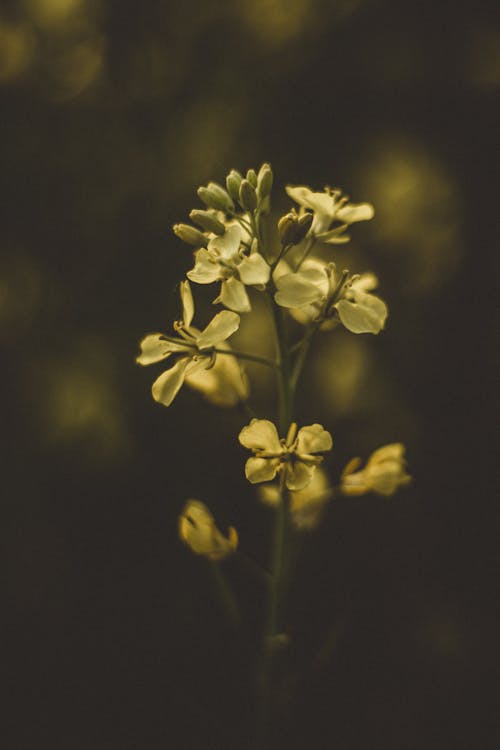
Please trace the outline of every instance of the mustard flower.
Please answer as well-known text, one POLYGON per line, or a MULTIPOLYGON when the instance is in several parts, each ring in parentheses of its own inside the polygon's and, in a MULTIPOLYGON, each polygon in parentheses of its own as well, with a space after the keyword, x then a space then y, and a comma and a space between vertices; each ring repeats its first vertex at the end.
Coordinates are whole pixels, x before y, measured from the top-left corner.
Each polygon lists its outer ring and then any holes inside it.
POLYGON ((342 196, 342 190, 325 187, 324 192, 314 192, 305 186, 286 186, 286 192, 294 201, 300 205, 302 210, 312 210, 314 215, 313 221, 310 232, 318 241, 330 244, 338 244, 348 242, 351 238, 344 232, 351 223, 372 219, 374 215, 374 208, 370 203, 350 204, 347 196, 342 196), (332 223, 338 223, 337 227, 331 229, 332 223))
POLYGON ((383 329, 388 313, 386 303, 369 291, 377 286, 377 277, 373 274, 351 275, 346 271, 339 273, 333 263, 328 263, 312 258, 307 258, 297 272, 287 272, 286 263, 280 263, 275 272, 274 279, 277 290, 275 300, 278 305, 292 309, 292 315, 302 323, 320 322, 322 328, 331 328, 339 321, 349 330, 354 333, 368 333, 377 334, 383 329))
MULTIPOLYGON (((218 356, 213 349, 222 345, 239 327, 240 317, 234 312, 222 311, 215 315, 203 332, 191 325, 194 315, 194 304, 189 282, 185 281, 180 284, 180 292, 183 309, 183 319, 173 324, 178 337, 168 337, 160 333, 149 334, 140 342, 141 351, 136 360, 138 364, 147 365, 162 361, 174 354, 178 355, 177 362, 158 377, 153 384, 152 389, 153 398, 167 407, 171 404, 184 382, 201 391, 209 398, 214 391, 214 383, 218 374, 224 373, 223 379, 231 381, 232 399, 243 398, 247 387, 242 379, 241 370, 236 370, 230 366, 221 366, 214 373, 208 374, 209 370, 217 365, 218 356)), ((236 401, 230 399, 230 406, 236 401)))
POLYGON ((218 529, 212 515, 205 504, 198 500, 190 499, 186 504, 179 518, 179 537, 195 554, 203 556, 212 561, 218 561, 223 559, 236 551, 238 543, 238 535, 235 528, 229 526, 227 539, 218 529))
POLYGON ((245 229, 236 224, 228 227, 224 235, 215 237, 210 240, 206 248, 202 247, 196 251, 194 268, 186 274, 191 281, 202 284, 208 284, 221 281, 221 291, 214 303, 220 302, 229 309, 239 313, 249 312, 251 308, 246 286, 264 287, 270 279, 270 267, 261 255, 256 251, 249 251, 244 242, 248 235, 245 229))
MULTIPOLYGON (((318 465, 309 485, 300 490, 294 490, 289 493, 289 512, 293 524, 299 531, 310 531, 317 527, 321 519, 326 505, 332 494, 326 472, 318 465)), ((280 501, 280 492, 275 483, 260 485, 259 490, 259 496, 262 502, 271 506, 277 506, 280 501)))
POLYGON ((406 471, 406 463, 404 459, 405 446, 399 443, 385 445, 373 452, 369 458, 364 469, 356 471, 362 463, 360 458, 354 458, 347 465, 342 473, 341 484, 341 490, 345 495, 354 496, 359 496, 371 491, 384 496, 390 496, 401 486, 407 485, 411 481, 411 477, 406 471))
POLYGON ((303 427, 297 433, 297 425, 293 422, 285 439, 280 439, 276 427, 271 421, 264 419, 254 419, 239 433, 239 441, 245 447, 253 451, 256 455, 247 460, 245 468, 246 477, 252 483, 257 483, 271 481, 279 471, 285 472, 285 482, 288 490, 301 490, 311 482, 316 467, 322 462, 323 457, 316 454, 330 450, 332 446, 332 437, 319 423, 303 427))

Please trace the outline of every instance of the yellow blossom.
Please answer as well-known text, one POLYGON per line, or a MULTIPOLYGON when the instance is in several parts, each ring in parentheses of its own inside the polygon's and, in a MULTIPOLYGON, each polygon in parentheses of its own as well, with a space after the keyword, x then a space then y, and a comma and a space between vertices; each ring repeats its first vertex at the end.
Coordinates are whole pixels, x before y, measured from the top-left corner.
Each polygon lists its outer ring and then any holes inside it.
POLYGON ((354 496, 359 496, 372 491, 383 496, 390 496, 401 486, 407 485, 411 481, 411 477, 406 471, 406 463, 404 459, 405 446, 399 442, 383 446, 372 453, 368 460, 364 469, 356 471, 362 463, 360 458, 354 458, 347 465, 342 473, 341 484, 341 490, 345 495, 354 496))
MULTIPOLYGON (((332 494, 326 472, 321 467, 317 467, 310 484, 301 490, 289 491, 289 509, 292 522, 297 529, 303 531, 310 531, 317 527, 321 519, 326 505, 332 494)), ((259 496, 262 502, 268 505, 277 506, 280 501, 280 494, 278 486, 274 483, 261 485, 259 489, 259 496)))
POLYGON ((238 535, 234 527, 229 527, 227 539, 218 529, 212 515, 205 504, 198 500, 189 499, 179 517, 179 537, 195 554, 203 556, 212 561, 220 561, 236 551, 238 543, 238 535))

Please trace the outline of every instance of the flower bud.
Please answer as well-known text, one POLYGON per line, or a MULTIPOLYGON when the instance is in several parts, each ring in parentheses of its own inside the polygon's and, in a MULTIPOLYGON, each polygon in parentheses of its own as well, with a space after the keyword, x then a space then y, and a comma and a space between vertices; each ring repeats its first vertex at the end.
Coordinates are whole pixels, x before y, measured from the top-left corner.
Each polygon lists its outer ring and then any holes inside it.
POLYGON ((226 184, 227 190, 229 194, 233 200, 238 200, 239 196, 239 190, 242 179, 242 175, 236 170, 232 169, 226 178, 226 184))
POLYGON ((200 247, 201 246, 206 247, 208 243, 208 238, 201 232, 193 226, 185 224, 174 224, 173 229, 174 233, 183 241, 191 245, 200 247))
POLYGON ((219 235, 225 234, 225 226, 214 214, 209 211, 205 211, 193 209, 189 215, 190 219, 204 230, 219 235))
POLYGON ((250 211, 254 211, 257 207, 257 196, 255 188, 251 184, 247 179, 243 179, 241 183, 239 193, 239 200, 241 207, 245 210, 250 211))
POLYGON ((266 163, 260 168, 257 180, 257 194, 260 201, 264 200, 264 199, 270 195, 272 187, 273 181, 273 175, 272 170, 269 164, 266 163))
POLYGON ((312 223, 313 217, 312 213, 307 213, 299 217, 294 210, 280 218, 278 222, 278 229, 281 239, 282 245, 295 245, 301 242, 307 234, 312 223))
POLYGON ((230 211, 234 210, 234 204, 230 196, 224 188, 216 183, 210 182, 206 188, 202 187, 198 188, 197 193, 199 197, 205 204, 209 208, 226 211, 230 211))
POLYGON ((257 175, 254 169, 249 169, 246 174, 246 178, 255 189, 257 186, 257 175))

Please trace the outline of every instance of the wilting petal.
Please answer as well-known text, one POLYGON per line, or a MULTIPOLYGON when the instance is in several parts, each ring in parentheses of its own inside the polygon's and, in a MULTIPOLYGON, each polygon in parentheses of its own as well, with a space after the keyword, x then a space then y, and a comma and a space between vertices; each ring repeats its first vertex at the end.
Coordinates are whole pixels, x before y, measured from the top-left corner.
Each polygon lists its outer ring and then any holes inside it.
POLYGON ((250 457, 245 464, 245 474, 247 479, 253 484, 262 482, 271 481, 276 475, 280 462, 278 458, 270 459, 255 457, 250 457))
POLYGON ((332 438, 329 432, 324 429, 322 425, 318 424, 315 424, 303 427, 299 430, 297 437, 296 450, 297 454, 314 454, 331 450, 332 446, 332 438))
POLYGON ((135 361, 141 365, 147 365, 164 360, 171 354, 177 352, 185 352, 190 350, 188 346, 167 341, 163 338, 163 334, 156 333, 147 335, 140 343, 141 351, 135 361))
POLYGON ((315 466, 309 466, 301 461, 295 461, 291 464, 287 464, 286 471, 286 484, 289 490, 293 490, 295 491, 304 489, 311 482, 315 468, 315 466))
POLYGON ((228 279, 223 281, 221 287, 221 294, 217 301, 219 301, 230 310, 240 313, 250 312, 251 308, 250 302, 244 284, 234 277, 228 279))
POLYGON ((200 350, 213 347, 224 341, 234 333, 238 329, 240 321, 240 316, 236 313, 225 310, 216 314, 212 320, 197 338, 197 345, 200 350))
POLYGON ((343 223, 350 224, 360 221, 373 219, 375 212, 373 205, 366 203, 362 203, 360 204, 347 204, 337 210, 335 218, 343 223))
POLYGON ((264 419, 252 419, 250 423, 242 429, 239 435, 239 440, 242 445, 247 448, 256 451, 265 451, 273 453, 281 453, 283 449, 278 434, 276 427, 271 421, 264 419))
POLYGON ((187 277, 192 281, 202 284, 207 284, 215 282, 221 278, 221 272, 219 264, 215 261, 209 252, 204 248, 200 248, 195 254, 195 265, 193 269, 187 272, 187 277))
POLYGON ((191 360, 187 357, 183 357, 171 368, 160 375, 152 386, 152 393, 154 400, 166 406, 171 404, 181 387, 184 381, 187 366, 189 365, 191 360))
POLYGON ((377 334, 383 329, 388 314, 388 310, 386 304, 381 299, 374 295, 366 293, 357 289, 351 287, 350 293, 352 300, 346 299, 342 299, 335 305, 342 323, 347 329, 354 333, 370 333, 377 334))
POLYGON ((244 258, 238 267, 238 271, 241 281, 246 285, 265 284, 269 281, 270 275, 270 268, 268 264, 260 254, 256 253, 252 253, 251 255, 244 258))

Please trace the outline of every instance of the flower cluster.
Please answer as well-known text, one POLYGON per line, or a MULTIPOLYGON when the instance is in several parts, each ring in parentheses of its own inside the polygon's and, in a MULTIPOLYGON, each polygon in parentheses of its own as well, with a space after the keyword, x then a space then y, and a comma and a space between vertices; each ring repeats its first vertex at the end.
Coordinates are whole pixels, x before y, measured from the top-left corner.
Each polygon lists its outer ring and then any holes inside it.
MULTIPOLYGON (((169 366, 157 376, 151 388, 154 400, 169 407, 184 383, 216 405, 230 408, 245 401, 245 408, 251 412, 249 381, 244 369, 245 361, 257 362, 276 371, 280 407, 275 419, 254 418, 240 430, 238 440, 254 454, 245 461, 245 476, 250 483, 259 485, 260 500, 273 507, 286 509, 285 515, 296 529, 313 529, 322 517, 328 501, 338 492, 351 497, 372 491, 387 496, 408 482, 401 443, 387 445, 374 452, 363 470, 357 458, 346 467, 337 486, 331 484, 321 463, 332 447, 332 435, 317 422, 298 428, 293 416, 302 367, 314 335, 342 326, 354 334, 378 334, 384 329, 388 315, 387 304, 373 292, 379 284, 375 273, 340 270, 329 254, 335 245, 348 243, 350 226, 374 218, 374 209, 370 203, 351 203, 341 190, 327 188, 321 193, 304 186, 286 186, 286 193, 297 205, 271 223, 272 168, 265 162, 259 170, 249 169, 244 175, 232 168, 223 184, 210 182, 196 191, 203 205, 191 210, 188 223, 174 224, 174 234, 189 246, 192 263, 180 285, 182 315, 173 325, 173 334, 151 333, 142 339, 137 363, 151 366, 169 360, 169 366), (272 313, 269 331, 263 330, 261 335, 276 340, 275 358, 266 358, 254 352, 240 352, 229 340, 239 331, 241 316, 252 315, 252 301, 258 293, 264 295, 272 313), (193 289, 198 285, 217 285, 213 303, 223 307, 200 328, 192 324, 195 316, 193 289)), ((179 518, 179 535, 192 551, 215 562, 235 551, 239 537, 232 526, 226 538, 217 528, 210 512, 202 502, 190 499, 179 518)))

